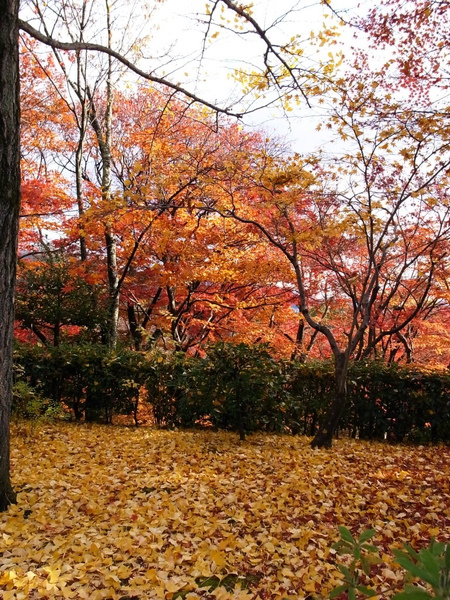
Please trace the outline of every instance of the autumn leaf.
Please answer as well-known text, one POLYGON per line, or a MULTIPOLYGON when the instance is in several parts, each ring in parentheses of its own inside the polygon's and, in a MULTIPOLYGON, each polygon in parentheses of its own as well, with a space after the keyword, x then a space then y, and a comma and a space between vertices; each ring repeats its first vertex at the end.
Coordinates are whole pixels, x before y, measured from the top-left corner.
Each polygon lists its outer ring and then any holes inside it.
MULTIPOLYGON (((441 541, 449 541, 450 517, 445 511, 449 481, 448 470, 449 450, 393 446, 342 439, 337 441, 331 454, 323 450, 312 452, 306 438, 257 434, 238 444, 235 434, 206 432, 172 432, 141 428, 137 430, 102 426, 59 424, 36 428, 34 438, 24 437, 13 427, 12 465, 19 502, 0 516, 0 536, 4 548, 0 561, 0 588, 4 598, 20 598, 19 593, 56 598, 91 598, 156 597, 169 600, 175 597, 201 597, 200 591, 215 586, 214 596, 228 600, 255 596, 281 598, 303 593, 326 593, 339 584, 340 577, 331 548, 343 524, 354 539, 370 525, 375 532, 373 541, 384 549, 405 542, 419 548, 429 542, 431 530, 441 541), (39 469, 34 468, 36 452, 40 455, 39 469)), ((395 587, 402 584, 402 574, 391 552, 383 552, 379 568, 387 582, 395 587)))

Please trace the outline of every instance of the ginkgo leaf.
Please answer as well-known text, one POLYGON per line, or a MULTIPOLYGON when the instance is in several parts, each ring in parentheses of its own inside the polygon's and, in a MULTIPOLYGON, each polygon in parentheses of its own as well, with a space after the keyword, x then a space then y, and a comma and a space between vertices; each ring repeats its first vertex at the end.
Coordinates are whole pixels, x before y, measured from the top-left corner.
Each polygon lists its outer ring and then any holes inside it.
POLYGON ((223 554, 220 552, 216 550, 212 550, 210 555, 212 560, 217 566, 220 570, 226 566, 226 560, 223 554))
POLYGON ((45 567, 45 569, 44 570, 48 572, 49 576, 48 580, 50 584, 55 584, 58 580, 61 573, 61 569, 60 568, 52 567, 45 567))
MULTIPOLYGON (((290 597, 293 589, 317 594, 321 590, 329 591, 343 582, 330 549, 343 522, 348 531, 361 532, 361 521, 373 524, 375 542, 385 547, 404 541, 418 549, 429 541, 429 526, 438 527, 429 515, 446 505, 449 448, 404 447, 342 439, 337 441, 332 452, 311 451, 307 437, 254 434, 238 446, 235 434, 206 431, 171 431, 58 423, 37 428, 34 441, 12 426, 12 462, 19 503, 0 516, 3 553, 0 559, 0 589, 4 596, 15 600, 18 592, 25 589, 30 597, 89 598, 153 597, 168 600, 170 595, 199 596, 213 586, 221 598, 290 597), (413 486, 410 479, 392 478, 393 469, 408 472, 415 481, 427 481, 427 486, 413 486), (42 449, 39 472, 34 468, 37 443, 42 449), (383 511, 386 503, 391 518, 387 523, 383 511), (395 521, 401 507, 406 516, 395 521), (25 519, 25 510, 33 511, 25 519)), ((377 569, 390 585, 402 581, 402 574, 392 554, 383 551, 377 569)), ((442 509, 442 526, 437 535, 446 542, 450 525, 442 509)))

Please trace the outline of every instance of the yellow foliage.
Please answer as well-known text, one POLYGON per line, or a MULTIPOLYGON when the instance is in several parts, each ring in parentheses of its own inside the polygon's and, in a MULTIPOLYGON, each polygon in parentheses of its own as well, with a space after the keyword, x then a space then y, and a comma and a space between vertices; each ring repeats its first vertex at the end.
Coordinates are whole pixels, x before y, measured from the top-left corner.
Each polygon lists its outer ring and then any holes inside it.
MULTIPOLYGON (((233 434, 206 432, 179 432, 61 424, 38 429, 32 444, 13 430, 12 467, 19 503, 0 516, 1 555, 0 560, 0 589, 3 600, 36 598, 117 599, 125 597, 172 599, 180 589, 190 599, 205 597, 198 587, 198 578, 237 578, 232 590, 220 585, 210 595, 221 600, 260 598, 294 598, 313 593, 325 595, 340 581, 331 545, 337 538, 337 525, 346 524, 354 533, 371 526, 377 531, 375 541, 383 546, 408 541, 418 548, 434 536, 450 541, 449 472, 450 448, 396 447, 350 440, 337 440, 332 452, 310 449, 307 438, 256 434, 240 444, 233 434)), ((393 587, 400 579, 398 566, 389 554, 383 554, 380 571, 393 587)))

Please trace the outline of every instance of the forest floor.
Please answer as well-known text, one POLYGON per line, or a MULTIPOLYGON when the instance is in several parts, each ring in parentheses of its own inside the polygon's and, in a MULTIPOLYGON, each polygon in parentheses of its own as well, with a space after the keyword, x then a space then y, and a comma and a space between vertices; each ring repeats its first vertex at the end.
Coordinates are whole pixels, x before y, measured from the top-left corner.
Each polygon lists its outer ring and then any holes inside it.
POLYGON ((345 525, 354 533, 373 527, 382 562, 375 566, 375 586, 398 588, 403 577, 389 550, 405 541, 419 549, 433 537, 450 542, 450 448, 399 446, 342 439, 335 442, 332 450, 311 450, 308 438, 257 434, 240 443, 234 434, 205 431, 164 431, 148 428, 56 424, 39 426, 15 425, 12 431, 12 476, 19 502, 0 517, 0 599, 28 600, 54 598, 134 600, 187 598, 269 599, 325 597, 339 582, 335 554, 330 545, 339 538, 338 525, 345 525))

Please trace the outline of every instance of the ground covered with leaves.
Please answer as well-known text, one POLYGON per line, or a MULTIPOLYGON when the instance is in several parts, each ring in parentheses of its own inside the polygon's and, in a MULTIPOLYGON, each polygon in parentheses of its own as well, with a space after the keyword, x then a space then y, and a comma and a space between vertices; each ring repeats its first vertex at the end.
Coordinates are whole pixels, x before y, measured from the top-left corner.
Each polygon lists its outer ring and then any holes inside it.
POLYGON ((13 477, 19 503, 0 516, 0 587, 2 600, 59 598, 129 600, 194 598, 242 599, 323 598, 339 581, 335 552, 329 549, 338 536, 337 525, 346 525, 354 534, 372 526, 376 531, 375 541, 380 549, 380 564, 374 566, 377 586, 397 588, 403 577, 389 550, 406 541, 419 549, 433 536, 443 541, 450 541, 450 447, 406 447, 339 439, 331 451, 310 449, 307 438, 282 436, 256 435, 241 443, 234 434, 207 432, 172 432, 147 429, 60 424, 31 430, 13 428, 12 453, 13 477))

